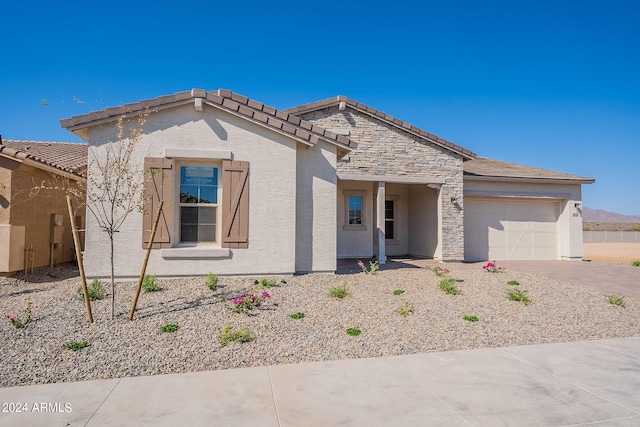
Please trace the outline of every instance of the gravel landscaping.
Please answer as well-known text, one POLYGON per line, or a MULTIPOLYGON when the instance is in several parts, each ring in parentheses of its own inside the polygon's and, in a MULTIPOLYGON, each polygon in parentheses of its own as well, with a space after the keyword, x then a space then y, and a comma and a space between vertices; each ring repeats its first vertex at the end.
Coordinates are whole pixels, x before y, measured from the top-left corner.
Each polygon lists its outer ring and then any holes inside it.
POLYGON ((423 268, 391 262, 373 276, 358 272, 357 266, 349 273, 334 275, 273 276, 279 285, 266 289, 270 296, 261 306, 245 313, 234 313, 232 299, 254 289, 256 277, 220 277, 217 290, 212 291, 204 285, 205 278, 158 279, 159 291, 141 294, 134 322, 126 321, 136 283, 126 282, 116 284, 116 321, 110 321, 110 296, 108 284, 106 298, 92 302, 95 324, 88 324, 84 304, 75 294, 80 282, 77 272, 68 267, 40 271, 27 282, 17 278, 0 278, 0 304, 3 320, 0 324, 0 387, 33 384, 235 368, 266 365, 406 354, 425 352, 635 336, 640 334, 640 303, 632 299, 625 299, 625 307, 610 304, 603 294, 594 290, 508 270, 501 273, 486 273, 480 264, 448 264, 422 263, 423 268), (255 339, 251 342, 220 344, 220 335, 228 323, 234 329, 247 328, 255 339), (448 268, 461 295, 448 295, 437 286, 442 279, 428 268, 438 265, 448 268), (32 302, 32 321, 22 328, 15 328, 5 316, 21 317, 29 298, 32 302), (510 287, 526 290, 531 304, 508 300, 505 295, 510 287), (347 285, 350 296, 340 299, 329 297, 329 288, 347 285), (65 346, 73 341, 89 345, 72 352, 65 346), (170 323, 180 326, 176 332, 162 332, 161 327, 170 323), (362 331, 355 337, 346 333, 349 327, 362 331), (478 322, 463 320, 465 316, 477 316, 478 322), (291 318, 293 313, 305 313, 302 318, 291 318), (514 279, 521 284, 515 286, 506 284, 514 279), (394 296, 396 289, 405 291, 394 296))

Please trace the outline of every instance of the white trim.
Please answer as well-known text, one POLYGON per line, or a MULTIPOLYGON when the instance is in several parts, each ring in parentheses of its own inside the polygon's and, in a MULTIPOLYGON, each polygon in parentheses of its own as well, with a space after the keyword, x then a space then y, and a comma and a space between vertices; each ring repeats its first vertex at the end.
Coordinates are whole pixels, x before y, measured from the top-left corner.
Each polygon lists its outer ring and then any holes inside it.
POLYGON ((198 159, 212 159, 231 160, 233 159, 233 155, 232 151, 222 150, 208 150, 186 149, 166 147, 164 150, 164 158, 175 158, 198 159))
POLYGON ((230 257, 231 253, 230 249, 226 248, 221 248, 215 247, 211 248, 203 247, 179 247, 175 248, 167 248, 161 250, 161 256, 165 259, 187 259, 210 258, 226 258, 230 257))
POLYGON ((523 192, 505 192, 483 191, 477 191, 471 190, 469 191, 464 191, 464 197, 481 198, 510 198, 533 199, 547 200, 551 201, 572 199, 572 195, 569 193, 544 193, 546 194, 523 192))
POLYGON ((579 178, 574 179, 570 178, 565 179, 557 178, 540 178, 518 177, 481 176, 463 175, 463 181, 484 181, 507 182, 524 182, 542 184, 546 183, 551 184, 593 184, 596 179, 583 178, 585 179, 579 178))
POLYGON ((376 182, 399 183, 405 183, 409 184, 413 183, 420 184, 445 184, 446 182, 445 178, 429 177, 396 176, 374 175, 338 174, 338 179, 346 181, 365 181, 376 182))

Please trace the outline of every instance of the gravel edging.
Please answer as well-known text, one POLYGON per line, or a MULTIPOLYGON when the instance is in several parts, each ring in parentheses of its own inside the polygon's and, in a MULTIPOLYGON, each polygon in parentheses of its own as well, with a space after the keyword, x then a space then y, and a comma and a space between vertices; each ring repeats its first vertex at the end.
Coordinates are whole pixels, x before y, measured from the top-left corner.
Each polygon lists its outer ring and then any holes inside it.
POLYGON ((116 284, 116 321, 109 321, 110 295, 93 303, 94 325, 88 325, 83 303, 74 297, 80 281, 77 276, 51 282, 46 276, 30 282, 12 279, 0 279, 0 315, 17 315, 23 313, 27 297, 33 301, 33 322, 17 330, 7 321, 0 322, 0 358, 0 387, 34 384, 236 368, 277 364, 371 357, 441 351, 635 336, 640 334, 640 303, 626 298, 626 308, 610 305, 603 294, 597 291, 524 273, 509 271, 494 274, 459 264, 446 264, 462 295, 446 295, 437 285, 442 279, 426 268, 411 267, 381 270, 375 275, 356 274, 283 276, 273 278, 285 282, 267 290, 271 296, 262 306, 246 314, 232 313, 230 299, 254 288, 254 277, 221 277, 215 293, 204 287, 204 278, 158 280, 161 291, 141 294, 135 321, 126 321, 136 283, 126 282, 116 284), (227 323, 235 328, 246 327, 257 337, 253 342, 221 345, 218 336, 227 323), (517 280, 533 302, 529 306, 505 298, 509 280, 517 280), (328 288, 345 283, 353 295, 341 300, 329 297, 328 288), (89 347, 74 352, 64 348, 70 341, 88 341, 89 347), (177 323, 181 328, 175 333, 162 333, 159 328, 166 323, 177 323), (403 317, 396 310, 405 303, 413 304, 414 312, 403 317), (353 338, 344 332, 351 327, 359 328, 363 334, 353 338), (474 323, 463 320, 464 315, 476 315, 480 320, 474 323), (304 312, 304 319, 291 319, 290 313, 304 312), (404 289, 403 295, 392 295, 395 289, 404 289))

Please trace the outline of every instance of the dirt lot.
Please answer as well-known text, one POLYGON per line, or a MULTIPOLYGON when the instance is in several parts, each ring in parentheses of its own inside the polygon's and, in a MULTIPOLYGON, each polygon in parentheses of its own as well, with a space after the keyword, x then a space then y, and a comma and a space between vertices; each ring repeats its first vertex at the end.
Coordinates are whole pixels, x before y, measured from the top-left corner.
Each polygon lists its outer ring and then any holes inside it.
POLYGON ((611 262, 630 263, 635 260, 640 260, 640 243, 583 243, 584 252, 583 259, 587 260, 605 262, 611 262))
POLYGON ((639 231, 640 224, 631 222, 623 223, 614 223, 592 222, 583 222, 583 229, 586 231, 639 231))

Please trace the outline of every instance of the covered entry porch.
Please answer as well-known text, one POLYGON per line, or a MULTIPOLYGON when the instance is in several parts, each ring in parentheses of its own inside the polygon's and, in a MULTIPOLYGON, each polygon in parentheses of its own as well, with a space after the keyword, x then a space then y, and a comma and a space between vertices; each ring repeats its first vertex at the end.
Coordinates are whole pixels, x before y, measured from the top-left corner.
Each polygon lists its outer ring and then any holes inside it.
POLYGON ((408 256, 435 259, 442 259, 442 187, 445 179, 435 178, 416 178, 412 177, 339 175, 337 189, 337 250, 338 258, 375 258, 383 265, 389 256, 408 256))

